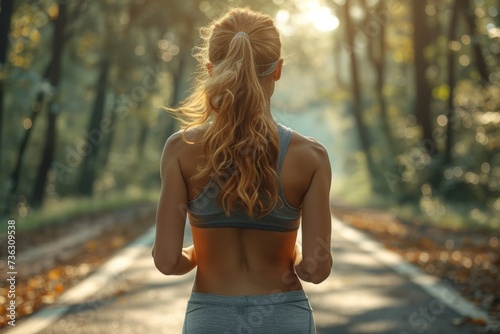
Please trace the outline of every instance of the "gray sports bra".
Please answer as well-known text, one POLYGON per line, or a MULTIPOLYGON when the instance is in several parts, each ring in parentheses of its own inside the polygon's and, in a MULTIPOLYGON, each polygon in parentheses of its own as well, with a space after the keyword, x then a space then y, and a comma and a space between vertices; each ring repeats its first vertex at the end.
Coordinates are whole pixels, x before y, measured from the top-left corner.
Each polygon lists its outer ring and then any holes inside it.
MULTIPOLYGON (((300 208, 296 208, 292 206, 286 201, 281 182, 278 183, 279 196, 283 204, 278 204, 276 208, 268 214, 258 219, 249 218, 244 211, 232 211, 229 216, 226 216, 224 210, 217 204, 216 199, 220 189, 214 180, 211 179, 201 193, 195 199, 188 201, 188 212, 196 220, 190 222, 192 226, 203 228, 230 227, 236 227, 278 231, 293 231, 297 230, 299 226, 300 208)), ((290 129, 278 123, 279 149, 279 154, 277 172, 279 177, 292 132, 290 129)))

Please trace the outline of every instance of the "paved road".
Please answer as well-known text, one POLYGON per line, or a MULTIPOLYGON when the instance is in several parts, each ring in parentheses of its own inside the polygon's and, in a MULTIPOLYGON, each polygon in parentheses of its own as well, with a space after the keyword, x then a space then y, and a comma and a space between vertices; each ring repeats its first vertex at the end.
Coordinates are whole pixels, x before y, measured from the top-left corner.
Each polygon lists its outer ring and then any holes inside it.
MULTIPOLYGON (((342 237, 340 233, 336 233, 341 227, 335 222, 332 241, 335 263, 331 276, 320 285, 304 284, 304 288, 309 296, 314 311, 319 334, 339 333, 432 334, 461 334, 477 332, 477 328, 462 326, 456 327, 450 323, 460 315, 443 304, 442 298, 453 298, 453 293, 443 294, 441 298, 433 297, 407 277, 397 273, 368 252, 364 251, 359 244, 342 237)), ((135 334, 142 333, 181 333, 185 308, 193 279, 193 274, 179 277, 165 277, 154 268, 150 254, 150 247, 143 247, 137 259, 121 274, 116 276, 101 289, 84 302, 73 305, 64 315, 38 333, 44 334, 79 333, 135 334)), ((23 318, 17 323, 22 326, 23 318)))

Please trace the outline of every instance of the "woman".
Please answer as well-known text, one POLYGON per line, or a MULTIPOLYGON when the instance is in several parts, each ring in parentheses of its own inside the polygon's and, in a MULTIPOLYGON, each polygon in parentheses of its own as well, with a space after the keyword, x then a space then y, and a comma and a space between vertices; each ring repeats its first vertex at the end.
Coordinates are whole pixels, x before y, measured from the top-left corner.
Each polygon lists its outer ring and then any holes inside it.
POLYGON ((205 43, 198 53, 200 72, 193 92, 175 111, 182 113, 187 127, 167 140, 163 153, 161 169, 162 185, 157 214, 156 237, 153 253, 155 265, 164 275, 182 275, 197 267, 196 276, 187 309, 183 333, 315 333, 314 320, 311 308, 299 279, 317 284, 326 279, 331 271, 329 193, 331 174, 328 156, 324 147, 312 138, 307 138, 275 122, 270 112, 270 100, 282 69, 280 36, 269 16, 246 9, 233 9, 201 31, 205 43), (190 221, 194 245, 182 249, 186 214, 190 221), (297 232, 302 218, 302 247, 296 243, 297 232))

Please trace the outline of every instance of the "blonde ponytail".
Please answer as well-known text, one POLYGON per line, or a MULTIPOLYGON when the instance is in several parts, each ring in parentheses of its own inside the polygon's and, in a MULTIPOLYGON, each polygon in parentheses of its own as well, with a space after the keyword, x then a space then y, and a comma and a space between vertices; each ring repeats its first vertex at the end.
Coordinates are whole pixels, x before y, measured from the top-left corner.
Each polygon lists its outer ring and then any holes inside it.
POLYGON ((278 32, 269 16, 246 9, 233 9, 201 31, 205 43, 196 54, 199 60, 200 72, 192 93, 178 108, 169 109, 180 113, 186 129, 206 124, 201 140, 207 160, 206 164, 199 167, 194 179, 213 177, 220 187, 218 201, 228 216, 232 210, 244 210, 248 216, 262 216, 272 211, 279 201, 278 192, 277 167, 279 148, 279 142, 276 126, 273 120, 265 114, 269 107, 269 99, 262 87, 264 80, 269 80, 268 76, 273 73, 280 58, 281 44, 278 32), (208 75, 206 64, 211 64, 211 75, 208 75))

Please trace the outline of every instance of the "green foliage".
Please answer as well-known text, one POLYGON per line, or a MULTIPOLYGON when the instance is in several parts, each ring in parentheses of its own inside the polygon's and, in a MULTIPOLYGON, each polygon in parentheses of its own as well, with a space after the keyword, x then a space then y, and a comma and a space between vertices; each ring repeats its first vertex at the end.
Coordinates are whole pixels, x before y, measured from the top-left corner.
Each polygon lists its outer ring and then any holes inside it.
MULTIPOLYGON (((346 1, 222 1, 125 0, 121 1, 72 1, 68 3, 69 23, 63 30, 67 39, 62 60, 62 77, 58 88, 49 85, 52 38, 60 2, 53 0, 16 1, 9 38, 8 63, 0 67, 0 77, 4 102, 2 154, 0 162, 0 209, 25 220, 36 219, 26 225, 37 225, 38 215, 43 222, 58 218, 30 208, 31 196, 46 139, 48 105, 58 114, 55 156, 44 192, 48 207, 74 200, 75 213, 95 209, 79 196, 83 168, 91 169, 93 199, 101 199, 136 188, 146 192, 158 192, 161 148, 171 131, 177 128, 161 106, 178 103, 189 86, 195 64, 190 53, 198 38, 197 29, 231 5, 248 5, 274 15, 284 43, 286 65, 273 99, 273 109, 280 112, 278 119, 298 130, 320 139, 329 149, 333 168, 333 197, 352 204, 397 209, 402 215, 422 217, 437 224, 467 228, 475 226, 497 228, 500 214, 500 118, 500 63, 500 36, 496 21, 499 16, 496 0, 473 1, 469 12, 461 14, 455 29, 456 41, 448 40, 450 16, 455 1, 422 1, 427 16, 419 28, 413 25, 411 3, 387 0, 371 1, 350 1, 355 34, 354 44, 350 49, 345 42, 346 27, 342 7, 346 1), (416 99, 415 56, 420 51, 429 63, 424 75, 431 88, 430 122, 435 143, 430 147, 422 141, 423 131, 414 109, 416 99), (350 52, 354 52, 358 63, 362 110, 361 119, 368 131, 369 149, 362 148, 353 113, 353 97, 350 52), (19 158, 20 145, 28 130, 30 135, 20 170, 20 181, 13 197, 14 203, 6 208, 11 176, 19 158), (422 26, 431 32, 430 44, 424 50, 414 50, 415 31, 422 26), (450 49, 454 57, 456 80, 452 86, 447 82, 450 49), (91 117, 96 110, 98 96, 104 97, 102 117, 91 127, 91 117), (382 56, 384 83, 378 87, 376 66, 382 56), (105 84, 100 79, 104 59, 111 63, 105 84), (489 77, 485 81, 477 51, 482 55, 489 77), (476 27, 471 30, 467 13, 472 13, 476 27), (446 143, 451 143, 450 159, 446 158, 446 143), (41 103, 33 103, 41 91, 43 96, 41 103), (446 110, 451 97, 453 113, 446 110), (98 154, 88 162, 92 150, 98 154), (340 26, 331 24, 337 16, 340 26), (367 156, 375 165, 369 166, 367 156)), ((116 203, 127 204, 126 196, 116 203)))
MULTIPOLYGON (((335 181, 341 184, 352 184, 352 187, 337 187, 339 197, 357 206, 361 202, 365 205, 406 212, 408 217, 417 217, 439 225, 464 228, 498 228, 500 216, 500 186, 498 165, 500 161, 500 117, 498 112, 500 100, 499 82, 500 68, 498 57, 500 42, 495 21, 499 14, 497 1, 470 2, 471 7, 460 13, 457 27, 448 27, 455 0, 436 3, 424 0, 426 19, 414 27, 412 20, 412 7, 397 1, 385 1, 383 11, 376 7, 381 1, 368 3, 351 0, 352 13, 355 23, 354 54, 358 61, 363 99, 363 122, 367 125, 372 145, 365 154, 370 154, 377 167, 368 180, 380 186, 361 198, 351 194, 360 192, 357 186, 367 178, 351 171, 349 167, 339 172, 347 178, 335 181), (428 28, 429 45, 422 51, 424 59, 429 62, 425 75, 432 90, 430 120, 433 142, 424 142, 421 121, 416 118, 414 108, 416 96, 414 39, 416 29, 428 28), (382 91, 386 105, 386 117, 381 111, 380 101, 376 98, 376 68, 367 67, 371 44, 380 43, 381 37, 385 46, 385 54, 383 73, 385 81, 382 91), (455 74, 453 97, 447 81, 450 49, 454 56, 455 74), (457 40, 449 40, 447 36, 450 29, 456 29, 457 40), (376 31, 377 25, 385 24, 385 36, 376 31), (391 125, 389 132, 383 128, 383 117, 391 125), (452 114, 447 111, 450 98, 452 102, 452 114), (451 147, 450 157, 445 154, 448 143, 451 147), (485 70, 489 75, 488 80, 483 79, 485 70), (386 17, 385 22, 380 19, 382 12, 386 17), (377 13, 380 20, 374 21, 377 13)), ((345 51, 345 27, 333 31, 335 43, 332 48, 340 68, 336 72, 337 84, 328 95, 333 103, 352 99, 347 57, 349 50, 345 51)), ((343 2, 335 7, 337 15, 342 15, 343 2)), ((343 108, 350 109, 348 101, 343 108)), ((343 153, 341 159, 350 159, 343 153)))
MULTIPOLYGON (((41 226, 60 223, 85 214, 91 214, 105 211, 116 210, 125 207, 145 203, 153 203, 157 201, 158 195, 157 191, 144 191, 135 187, 130 187, 122 192, 109 193, 104 196, 99 196, 91 198, 73 197, 68 197, 61 199, 51 199, 40 209, 32 209, 20 202, 19 208, 20 214, 16 219, 16 230, 21 232, 38 228, 41 226)), ((1 217, 0 226, 0 231, 7 231, 7 225, 8 217, 1 217)))

